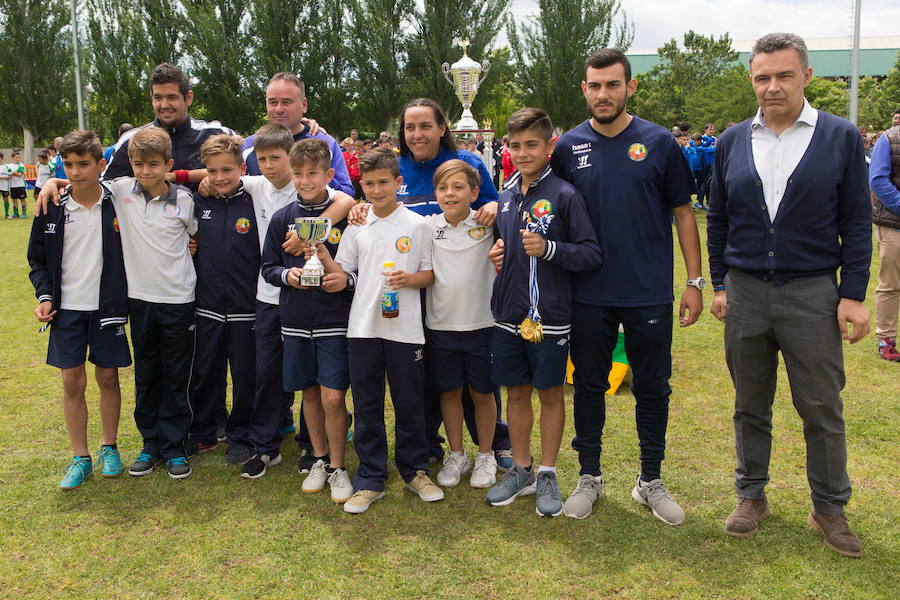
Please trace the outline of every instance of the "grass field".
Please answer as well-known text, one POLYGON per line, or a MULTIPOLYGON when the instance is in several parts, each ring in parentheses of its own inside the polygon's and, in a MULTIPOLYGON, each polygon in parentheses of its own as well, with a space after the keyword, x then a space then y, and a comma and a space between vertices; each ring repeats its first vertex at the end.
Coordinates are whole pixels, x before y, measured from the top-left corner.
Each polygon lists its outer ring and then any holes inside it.
MULTIPOLYGON (((55 487, 71 454, 60 408, 61 382, 57 371, 45 365, 47 333, 39 335, 25 255, 30 220, 0 221, 0 312, 0 450, 0 546, 5 567, 0 572, 0 598, 228 598, 576 598, 742 598, 897 598, 900 581, 900 491, 897 466, 900 455, 900 366, 875 359, 873 337, 846 349, 847 386, 844 395, 853 497, 847 512, 862 541, 865 556, 860 560, 845 559, 826 549, 804 520, 810 507, 801 424, 791 404, 783 367, 775 408, 774 451, 768 493, 773 513, 753 539, 735 540, 722 533, 723 520, 734 505, 732 408, 733 392, 724 361, 721 325, 706 311, 697 326, 675 332, 671 405, 664 479, 688 514, 685 526, 665 526, 629 496, 639 466, 632 399, 626 385, 609 401, 603 459, 607 491, 588 520, 538 518, 530 497, 503 508, 488 507, 482 493, 465 485, 448 490, 444 502, 426 505, 407 492, 393 469, 385 498, 364 515, 347 515, 323 494, 303 495, 294 465, 298 451, 292 441, 284 444, 285 463, 258 481, 243 480, 224 460, 224 447, 192 461, 194 476, 177 482, 160 470, 145 478, 92 479, 71 493, 55 487)), ((131 461, 142 446, 133 422, 132 370, 122 371, 123 406, 119 444, 124 460, 131 461)), ((562 490, 567 496, 577 480, 577 460, 568 445, 573 435, 570 407, 559 472, 562 490)), ((96 385, 89 386, 91 449, 99 448, 96 385)), ((683 281, 683 269, 676 258, 676 281, 683 281)), ((354 471, 357 461, 351 451, 349 466, 354 471)), ((868 303, 872 310, 873 274, 868 303)))

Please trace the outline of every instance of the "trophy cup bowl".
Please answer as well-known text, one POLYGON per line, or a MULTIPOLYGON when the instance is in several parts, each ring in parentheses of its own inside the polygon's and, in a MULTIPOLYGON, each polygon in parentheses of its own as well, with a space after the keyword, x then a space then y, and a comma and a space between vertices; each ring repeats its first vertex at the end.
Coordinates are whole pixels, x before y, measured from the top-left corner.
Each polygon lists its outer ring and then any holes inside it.
POLYGON ((462 40, 459 44, 463 47, 464 55, 460 59, 451 65, 446 62, 442 64, 442 70, 445 78, 454 88, 456 95, 463 107, 463 112, 460 120, 456 128, 468 130, 478 129, 478 125, 471 112, 471 108, 480 86, 490 69, 490 64, 486 59, 480 64, 468 56, 466 52, 469 40, 462 40))
MULTIPOLYGON (((328 237, 332 224, 330 218, 316 217, 296 217, 295 222, 295 233, 299 239, 308 243, 317 250, 318 244, 328 237)), ((321 280, 324 273, 324 267, 315 252, 311 258, 307 259, 301 273, 300 282, 301 286, 317 287, 321 285, 321 280)))

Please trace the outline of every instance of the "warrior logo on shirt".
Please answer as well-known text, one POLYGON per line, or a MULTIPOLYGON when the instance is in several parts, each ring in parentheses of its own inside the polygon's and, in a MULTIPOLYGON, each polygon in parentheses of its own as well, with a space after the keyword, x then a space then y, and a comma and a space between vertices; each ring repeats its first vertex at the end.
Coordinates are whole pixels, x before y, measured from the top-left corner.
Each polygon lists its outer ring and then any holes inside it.
POLYGON ((119 223, 117 218, 114 218, 113 223, 113 227, 114 231, 119 232, 119 223))
POLYGON ((510 207, 510 201, 506 201, 504 204, 502 209, 501 212, 508 212, 510 207))
POLYGON ((212 210, 208 210, 203 210, 201 217, 201 219, 207 220, 211 219, 211 214, 212 210))
POLYGON ((532 213, 535 219, 539 219, 543 217, 552 213, 552 205, 547 199, 543 199, 537 201, 532 208, 532 213))
POLYGON ((339 243, 342 237, 342 233, 340 229, 332 227, 331 231, 328 236, 327 241, 332 244, 335 245, 339 243))
POLYGON ((470 238, 477 241, 483 239, 487 233, 487 229, 484 227, 477 227, 467 231, 470 238))
POLYGON ((397 195, 408 195, 408 190, 407 192, 408 187, 405 183, 398 188, 397 195))
POLYGON ((638 162, 643 161, 647 156, 647 149, 642 143, 636 143, 629 146, 628 151, 628 155, 631 160, 638 162))
POLYGON ((582 154, 578 156, 578 163, 576 168, 579 169, 587 168, 593 166, 589 163, 590 155, 588 154, 582 154))
POLYGON ((73 221, 70 214, 68 213, 66 213, 64 219, 64 224, 69 224, 73 222, 73 221))
POLYGON ((250 229, 250 223, 249 219, 245 218, 239 218, 235 223, 235 230, 240 234, 246 234, 250 229))
POLYGON ((56 227, 57 227, 56 223, 46 223, 46 229, 44 233, 47 234, 55 234, 56 232, 56 227))
POLYGON ((436 229, 434 239, 439 239, 437 240, 445 239, 445 230, 443 229, 436 229))
POLYGON ((406 254, 410 251, 411 247, 411 238, 407 236, 402 236, 397 239, 395 243, 395 247, 398 252, 402 254, 406 254))

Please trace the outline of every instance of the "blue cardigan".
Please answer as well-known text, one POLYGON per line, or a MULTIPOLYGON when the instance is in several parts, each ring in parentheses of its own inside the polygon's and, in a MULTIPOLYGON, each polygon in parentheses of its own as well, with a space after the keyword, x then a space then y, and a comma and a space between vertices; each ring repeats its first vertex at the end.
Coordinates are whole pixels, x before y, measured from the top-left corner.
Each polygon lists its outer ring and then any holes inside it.
POLYGON ((864 301, 868 281, 871 256, 871 211, 868 194, 867 171, 860 134, 850 122, 819 110, 819 116, 809 147, 789 179, 774 222, 769 218, 760 177, 755 168, 751 145, 751 118, 729 128, 718 139, 710 195, 708 221, 708 248, 712 285, 721 285, 729 268, 735 268, 779 285, 798 277, 832 273, 841 269, 839 296, 864 301))

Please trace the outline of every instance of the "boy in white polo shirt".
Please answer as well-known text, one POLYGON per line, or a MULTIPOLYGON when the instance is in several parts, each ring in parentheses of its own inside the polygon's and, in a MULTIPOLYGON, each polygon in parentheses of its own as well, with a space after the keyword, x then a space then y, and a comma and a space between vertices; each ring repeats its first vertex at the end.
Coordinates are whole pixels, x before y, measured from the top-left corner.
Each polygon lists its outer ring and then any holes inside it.
POLYGON ((493 230, 477 223, 474 218, 475 212, 470 206, 479 194, 480 177, 476 169, 461 160, 450 160, 439 166, 433 176, 435 194, 442 213, 427 216, 433 239, 433 269, 436 283, 426 290, 426 330, 427 376, 433 389, 439 392, 444 425, 451 451, 445 458, 436 479, 440 486, 455 486, 471 468, 463 444, 463 421, 462 390, 468 384, 474 404, 479 449, 470 481, 472 488, 488 488, 495 483, 497 466, 492 449, 497 410, 493 394, 490 347, 494 322, 490 302, 496 271, 489 258, 489 251, 493 243, 493 230))
POLYGON ((344 511, 352 513, 365 512, 373 502, 383 497, 387 470, 388 449, 384 421, 384 378, 387 373, 395 415, 395 454, 397 467, 409 489, 428 502, 442 500, 444 492, 432 482, 427 473, 428 455, 423 412, 424 362, 424 340, 419 289, 431 285, 434 279, 431 269, 432 234, 425 220, 398 203, 396 194, 403 181, 395 155, 391 150, 379 148, 371 151, 360 159, 361 185, 372 207, 365 226, 346 227, 334 262, 322 256, 327 272, 322 288, 329 292, 354 289, 348 329, 350 376, 354 407, 354 442, 359 464, 354 481, 355 494, 344 504, 344 511))

